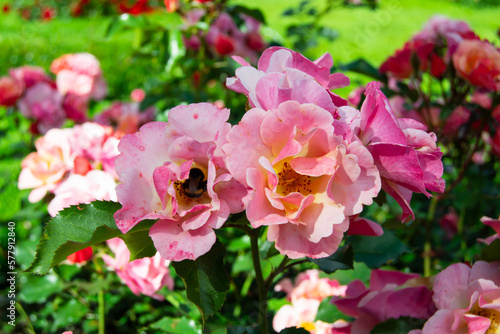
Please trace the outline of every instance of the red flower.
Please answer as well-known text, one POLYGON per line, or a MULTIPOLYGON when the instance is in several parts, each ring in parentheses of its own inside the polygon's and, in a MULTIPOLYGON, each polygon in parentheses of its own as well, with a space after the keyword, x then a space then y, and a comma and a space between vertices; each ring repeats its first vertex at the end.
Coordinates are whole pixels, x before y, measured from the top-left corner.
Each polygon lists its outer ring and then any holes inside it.
POLYGON ((90 259, 92 257, 93 253, 92 247, 87 247, 72 254, 67 257, 68 261, 73 264, 78 263, 84 263, 90 259))

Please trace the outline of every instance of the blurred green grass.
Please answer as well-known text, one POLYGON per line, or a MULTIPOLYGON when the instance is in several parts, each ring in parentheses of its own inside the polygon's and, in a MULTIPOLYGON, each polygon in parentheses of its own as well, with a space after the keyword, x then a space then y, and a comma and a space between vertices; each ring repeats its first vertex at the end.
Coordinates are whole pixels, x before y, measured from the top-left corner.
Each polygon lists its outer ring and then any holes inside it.
MULTIPOLYGON (((8 68, 29 64, 41 66, 48 70, 52 60, 66 53, 75 52, 91 52, 101 61, 104 75, 110 86, 110 98, 126 98, 132 89, 146 86, 162 68, 158 59, 132 57, 134 35, 133 31, 121 32, 108 39, 105 34, 111 18, 105 17, 58 19, 48 22, 27 22, 14 13, 0 15, 0 75, 7 73, 8 68)), ((379 8, 374 11, 366 7, 338 7, 322 18, 321 23, 338 31, 339 37, 333 42, 320 41, 318 46, 308 51, 306 57, 315 58, 326 52, 330 52, 336 63, 345 63, 361 57, 377 66, 420 29, 431 16, 439 14, 452 18, 465 20, 480 36, 498 44, 499 40, 496 32, 499 27, 500 7, 479 8, 471 5, 462 5, 450 0, 381 0, 379 8)), ((278 0, 255 0, 251 2, 244 0, 230 0, 229 4, 239 4, 248 7, 261 9, 264 13, 272 34, 276 32, 281 35, 285 46, 291 46, 285 35, 286 27, 303 19, 282 16, 283 11, 291 7, 297 6, 300 1, 278 0)), ((359 84, 364 84, 369 79, 353 74, 349 74, 353 83, 350 87, 340 90, 339 94, 344 95, 359 84)), ((310 3, 320 9, 324 6, 325 0, 311 0, 310 3)))

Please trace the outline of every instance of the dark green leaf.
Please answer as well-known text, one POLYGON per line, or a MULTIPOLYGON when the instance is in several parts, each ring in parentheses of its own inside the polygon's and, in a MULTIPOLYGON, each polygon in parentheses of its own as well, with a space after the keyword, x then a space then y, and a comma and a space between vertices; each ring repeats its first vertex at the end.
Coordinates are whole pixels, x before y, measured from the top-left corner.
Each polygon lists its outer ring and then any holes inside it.
POLYGON ((47 298, 53 294, 61 292, 63 289, 63 283, 54 273, 50 273, 50 274, 42 277, 30 275, 25 275, 19 276, 20 287, 19 297, 21 301, 28 303, 43 303, 47 298))
POLYGON ((177 318, 165 317, 160 320, 152 324, 149 328, 160 330, 164 333, 179 334, 201 334, 202 330, 197 322, 191 319, 185 317, 177 318))
POLYGON ((67 327, 71 324, 76 324, 80 323, 82 318, 89 312, 88 308, 81 303, 75 298, 71 299, 65 304, 54 311, 54 316, 57 328, 63 328, 67 327))
POLYGON ((181 277, 186 287, 188 299, 192 301, 197 306, 201 313, 203 322, 221 309, 226 297, 226 293, 229 289, 229 279, 224 267, 224 261, 225 249, 221 243, 217 241, 208 253, 194 260, 186 260, 179 262, 173 262, 172 265, 175 269, 177 274, 181 277))
POLYGON ((258 21, 265 24, 265 19, 263 13, 258 9, 253 9, 238 5, 233 7, 228 8, 228 12, 233 13, 240 13, 245 14, 256 19, 258 21))
POLYGON ((496 239, 498 240, 495 240, 489 245, 482 249, 479 258, 480 260, 489 261, 487 262, 496 261, 500 261, 500 239, 496 239))
POLYGON ((354 260, 358 262, 364 262, 369 268, 377 268, 387 263, 395 260, 402 254, 411 250, 404 244, 390 231, 385 231, 382 236, 361 236, 357 235, 348 237, 354 250, 354 260))
POLYGON ((348 243, 338 249, 335 253, 326 258, 314 259, 308 259, 312 262, 318 265, 319 269, 329 274, 333 273, 337 270, 344 270, 353 269, 353 262, 354 256, 352 247, 348 243))
POLYGON ((340 66, 340 69, 344 71, 350 71, 362 74, 383 82, 387 82, 387 76, 379 72, 377 68, 374 67, 364 59, 359 59, 353 62, 340 66))
POLYGON ((121 206, 118 202, 95 201, 89 204, 82 204, 65 209, 56 216, 50 220, 45 228, 44 233, 37 247, 37 253, 33 262, 27 271, 42 275, 46 274, 50 268, 63 260, 69 255, 77 251, 87 247, 118 236, 122 234, 117 228, 113 215, 121 206))
POLYGON ((281 334, 307 334, 310 332, 302 328, 287 328, 279 332, 281 334))
POLYGON ((141 258, 146 257, 153 257, 156 253, 156 248, 155 248, 152 240, 149 235, 149 228, 157 221, 151 220, 146 220, 139 224, 126 234, 123 234, 119 237, 124 240, 131 254, 130 261, 141 258))
POLYGON ((330 302, 330 298, 325 298, 321 303, 318 308, 317 314, 315 320, 316 321, 322 321, 328 323, 332 323, 336 321, 336 320, 343 319, 347 320, 349 318, 348 317, 338 310, 337 306, 333 304, 330 302))
POLYGON ((377 324, 372 330, 370 334, 385 334, 389 333, 394 334, 406 334, 410 331, 414 329, 421 329, 426 320, 424 319, 418 319, 407 317, 401 317, 397 319, 390 319, 382 323, 377 324))
POLYGON ((10 181, 7 186, 0 190, 0 220, 5 221, 11 220, 14 215, 20 210, 21 206, 21 200, 20 191, 17 186, 16 182, 10 181))

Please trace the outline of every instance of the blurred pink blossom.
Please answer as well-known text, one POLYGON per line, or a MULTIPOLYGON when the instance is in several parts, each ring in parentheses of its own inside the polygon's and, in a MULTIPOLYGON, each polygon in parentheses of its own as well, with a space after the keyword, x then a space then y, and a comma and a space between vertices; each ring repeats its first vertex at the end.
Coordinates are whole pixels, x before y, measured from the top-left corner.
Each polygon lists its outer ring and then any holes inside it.
POLYGON ((110 107, 99 114, 94 119, 94 121, 100 124, 114 127, 119 137, 121 137, 126 134, 130 134, 138 131, 141 126, 149 122, 153 121, 156 111, 155 107, 150 107, 142 111, 139 110, 140 105, 136 102, 132 103, 118 102, 114 102, 110 107))
POLYGON ((126 135, 121 139, 119 147, 121 154, 116 160, 115 165, 121 182, 117 188, 118 198, 123 207, 114 214, 118 227, 124 234, 143 219, 161 219, 150 229, 150 235, 157 249, 164 258, 175 261, 187 259, 195 259, 209 251, 216 239, 213 229, 218 229, 223 225, 230 213, 236 213, 244 210, 243 198, 247 195, 247 189, 233 179, 226 169, 221 147, 226 141, 226 136, 232 126, 227 122, 229 115, 229 109, 220 110, 212 104, 202 103, 176 107, 170 110, 168 123, 162 122, 154 122, 143 125, 138 133, 126 135))
POLYGON ((89 246, 68 256, 66 260, 72 264, 83 264, 85 263, 92 258, 93 253, 93 249, 89 246))
POLYGON ((333 297, 332 303, 336 305, 340 311, 349 316, 355 318, 351 328, 351 333, 362 334, 368 334, 376 324, 383 322, 389 319, 395 319, 406 316, 421 319, 427 319, 434 313, 435 307, 432 301, 432 292, 426 287, 427 281, 414 274, 407 274, 395 271, 381 270, 377 269, 372 271, 370 279, 370 287, 366 288, 364 284, 358 280, 353 281, 348 285, 345 298, 333 297))
POLYGON ((485 239, 478 239, 486 244, 490 244, 495 240, 500 238, 500 215, 498 219, 489 218, 484 216, 485 217, 482 217, 480 221, 484 224, 489 226, 495 230, 496 234, 493 235, 485 239))
POLYGON ((115 187, 116 187, 116 183, 112 175, 100 170, 92 170, 84 175, 72 174, 53 191, 55 196, 48 205, 48 211, 51 216, 55 216, 58 212, 72 205, 83 204, 87 204, 95 200, 106 200, 117 201, 115 187))
POLYGON ((497 48, 487 41, 475 40, 464 40, 459 45, 453 56, 453 62, 458 75, 469 81, 473 85, 495 91, 500 91, 500 52, 497 48))
POLYGON ((36 125, 37 132, 44 134, 51 129, 61 127, 66 119, 66 115, 62 107, 63 97, 60 93, 48 84, 43 82, 39 82, 26 91, 26 93, 18 102, 19 109, 24 116, 34 120, 36 125))
POLYGON ((14 78, 24 83, 25 89, 29 89, 36 84, 42 82, 55 86, 55 84, 52 79, 48 76, 43 68, 39 67, 31 66, 27 65, 25 66, 18 67, 9 70, 9 75, 14 78))
POLYGON ((133 102, 142 102, 144 99, 146 95, 145 91, 142 89, 134 89, 131 93, 130 95, 133 102))
POLYGON ((46 195, 47 191, 54 191, 59 185, 63 178, 73 167, 73 158, 69 138, 71 135, 71 129, 53 129, 48 131, 46 135, 36 140, 35 145, 37 152, 30 153, 22 162, 22 170, 19 177, 18 185, 19 189, 33 189, 28 198, 30 202, 36 202, 42 199, 46 195))
POLYGON ((99 61, 92 55, 88 53, 77 53, 75 54, 66 54, 53 61, 51 65, 51 71, 57 75, 56 80, 58 90, 61 94, 72 93, 83 97, 92 98, 98 100, 102 99, 107 94, 107 85, 102 77, 102 73, 99 61))
POLYGON ((268 226, 268 241, 275 241, 276 249, 291 258, 310 257, 317 258, 329 256, 336 251, 349 225, 349 216, 360 213, 364 205, 370 205, 380 189, 380 178, 372 157, 364 146, 358 141, 346 141, 341 137, 334 134, 333 117, 331 113, 314 104, 301 104, 295 101, 288 101, 279 105, 276 109, 267 111, 257 108, 249 110, 238 124, 228 134, 228 143, 222 148, 227 155, 226 162, 229 170, 235 179, 252 188, 252 199, 248 204, 246 212, 247 217, 253 227, 268 226))
POLYGON ((115 256, 114 258, 106 254, 102 255, 104 262, 115 270, 117 274, 121 279, 131 290, 134 294, 138 295, 142 294, 158 300, 164 300, 164 297, 157 293, 165 285, 169 290, 174 290, 174 283, 173 279, 170 275, 168 266, 171 262, 162 258, 158 253, 153 257, 147 257, 130 261, 130 252, 122 239, 118 238, 114 238, 107 241, 109 247, 115 256))
POLYGON ((500 329, 500 262, 490 262, 478 261, 471 267, 462 263, 455 263, 436 275, 433 289, 434 293, 433 299, 438 311, 428 319, 422 330, 422 334, 436 334, 447 333, 451 334, 466 333, 498 333, 500 329))
POLYGON ((15 104, 22 95, 24 91, 24 87, 22 82, 14 78, 8 76, 0 77, 0 106, 5 106, 7 107, 15 105, 15 104))

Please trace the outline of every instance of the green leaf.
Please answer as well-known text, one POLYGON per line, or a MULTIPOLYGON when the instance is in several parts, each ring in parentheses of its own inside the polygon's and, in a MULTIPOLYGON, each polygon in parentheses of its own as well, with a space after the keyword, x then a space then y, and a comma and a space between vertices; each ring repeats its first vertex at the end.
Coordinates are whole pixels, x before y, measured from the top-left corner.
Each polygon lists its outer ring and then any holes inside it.
POLYGON ((43 303, 49 297, 53 294, 61 292, 63 289, 63 283, 58 276, 51 272, 51 273, 45 276, 41 277, 30 275, 22 274, 24 275, 19 276, 19 279, 21 287, 19 290, 19 297, 21 301, 28 303, 43 303))
POLYGON ((373 269, 395 260, 402 254, 411 250, 403 243, 390 231, 386 230, 382 236, 361 236, 357 235, 349 237, 352 246, 354 251, 354 260, 358 262, 364 262, 369 267, 373 269))
POLYGON ((39 242, 34 260, 26 271, 41 275, 46 274, 50 269, 70 255, 77 251, 116 237, 122 238, 131 252, 131 260, 154 256, 156 250, 148 234, 150 227, 156 222, 152 220, 146 220, 139 223, 125 235, 117 227, 113 215, 122 206, 118 203, 109 201, 95 201, 88 204, 82 204, 65 209, 49 221, 39 242))
POLYGON ((178 334, 201 334, 202 330, 198 324, 194 320, 184 317, 178 318, 164 317, 150 326, 150 328, 160 330, 165 333, 178 334))
POLYGON ((382 82, 387 82, 387 76, 379 72, 378 69, 373 66, 364 59, 359 59, 350 63, 340 66, 340 69, 344 71, 350 71, 366 75, 367 76, 373 78, 382 82))
POLYGON ((120 235, 120 238, 124 240, 131 254, 130 261, 131 261, 145 257, 153 257, 157 252, 152 240, 149 234, 149 230, 156 221, 154 220, 144 220, 130 231, 128 233, 120 235))
POLYGON ((119 203, 108 201, 95 201, 89 204, 82 204, 65 209, 49 221, 45 228, 44 233, 37 247, 37 251, 35 259, 27 271, 42 275, 46 274, 50 268, 63 260, 69 255, 79 250, 118 236, 122 234, 117 228, 113 215, 121 206, 119 203))
POLYGON ((225 250, 222 244, 218 240, 208 253, 194 260, 186 260, 179 262, 172 262, 172 266, 175 268, 176 272, 182 279, 186 287, 187 295, 188 299, 194 303, 198 308, 202 316, 203 322, 220 310, 226 298, 226 293, 229 289, 230 282, 227 274, 224 268, 224 260, 225 250))
POLYGON ((184 57, 186 53, 186 49, 183 42, 182 38, 182 34, 180 30, 169 30, 168 33, 168 44, 166 45, 168 52, 168 60, 166 64, 165 70, 168 76, 171 75, 175 67, 182 57, 184 57))
POLYGON ((406 334, 410 331, 414 329, 421 329, 426 321, 425 319, 418 319, 407 317, 401 317, 397 319, 390 319, 382 323, 377 324, 372 330, 370 334, 384 334, 388 333, 395 334, 406 334))
POLYGON ((59 328, 63 328, 67 327, 72 324, 80 324, 81 320, 89 311, 87 307, 81 303, 75 298, 71 299, 65 304, 54 311, 54 315, 56 326, 59 328))
POLYGON ((303 328, 287 328, 279 332, 281 334, 307 334, 310 332, 303 328))
POLYGON ((337 306, 331 303, 329 298, 325 298, 319 305, 315 321, 322 321, 328 323, 332 323, 340 319, 348 320, 348 317, 338 310, 337 306))
POLYGON ((482 260, 490 262, 495 261, 500 261, 500 239, 496 239, 489 245, 482 249, 480 254, 479 256, 479 260, 482 260))
POLYGON ((21 200, 20 191, 17 186, 15 182, 11 181, 7 185, 6 187, 0 190, 0 221, 7 221, 12 219, 16 213, 20 210, 21 206, 21 200))
POLYGON ((337 251, 328 257, 324 258, 316 259, 310 259, 308 260, 318 265, 319 269, 326 273, 330 274, 338 270, 346 270, 353 269, 353 264, 354 254, 351 245, 347 244, 338 249, 337 251))

